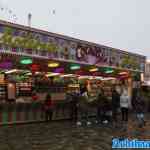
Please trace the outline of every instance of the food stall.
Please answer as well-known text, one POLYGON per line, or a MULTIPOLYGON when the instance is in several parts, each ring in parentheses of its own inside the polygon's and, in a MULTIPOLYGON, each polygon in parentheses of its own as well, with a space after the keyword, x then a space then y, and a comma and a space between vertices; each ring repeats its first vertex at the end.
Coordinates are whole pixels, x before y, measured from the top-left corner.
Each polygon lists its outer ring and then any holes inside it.
POLYGON ((53 119, 64 119, 69 118, 69 114, 66 98, 66 94, 68 91, 72 92, 80 90, 80 83, 88 82, 88 87, 91 97, 95 98, 99 86, 103 86, 104 90, 111 102, 111 89, 112 85, 117 85, 120 89, 120 86, 124 86, 128 87, 129 94, 131 95, 133 83, 133 74, 144 72, 145 56, 131 53, 89 42, 84 41, 69 37, 48 32, 15 24, 3 21, 0 21, 0 88, 0 123, 3 124, 14 123, 44 121, 44 116, 42 108, 47 93, 50 93, 54 102, 56 107, 54 113, 53 119), (36 94, 37 98, 32 97, 36 94), (84 81, 81 79, 85 77, 84 81))

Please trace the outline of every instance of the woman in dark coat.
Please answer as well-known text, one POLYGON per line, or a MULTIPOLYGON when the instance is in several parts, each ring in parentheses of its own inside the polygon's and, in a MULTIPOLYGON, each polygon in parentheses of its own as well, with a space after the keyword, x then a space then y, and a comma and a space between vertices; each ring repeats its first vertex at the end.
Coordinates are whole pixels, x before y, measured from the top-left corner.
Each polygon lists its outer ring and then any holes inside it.
POLYGON ((97 119, 98 123, 102 123, 106 118, 106 113, 107 105, 106 107, 107 103, 107 99, 105 95, 104 96, 104 92, 103 89, 101 89, 98 95, 97 100, 97 119))

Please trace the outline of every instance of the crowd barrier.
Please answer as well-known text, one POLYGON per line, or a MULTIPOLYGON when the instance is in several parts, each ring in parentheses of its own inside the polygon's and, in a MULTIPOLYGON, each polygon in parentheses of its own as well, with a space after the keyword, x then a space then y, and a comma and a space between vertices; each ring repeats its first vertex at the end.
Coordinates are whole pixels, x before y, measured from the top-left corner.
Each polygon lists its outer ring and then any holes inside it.
MULTIPOLYGON (((0 125, 10 124, 21 123, 37 122, 44 121, 45 119, 45 114, 44 112, 42 103, 10 103, 6 104, 6 103, 4 104, 0 104, 0 125)), ((53 110, 53 115, 52 119, 55 120, 66 119, 70 119, 70 104, 68 103, 60 103, 56 104, 53 110)), ((93 115, 95 114, 95 111, 93 111, 93 113, 90 114, 93 115)))

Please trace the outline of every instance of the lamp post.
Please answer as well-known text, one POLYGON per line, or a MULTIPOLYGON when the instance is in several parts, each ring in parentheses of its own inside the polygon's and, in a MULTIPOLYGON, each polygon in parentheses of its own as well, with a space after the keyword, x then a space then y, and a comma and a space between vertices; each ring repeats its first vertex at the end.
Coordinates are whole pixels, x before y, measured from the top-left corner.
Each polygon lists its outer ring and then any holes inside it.
POLYGON ((28 26, 31 27, 31 23, 32 15, 30 12, 28 15, 28 26))

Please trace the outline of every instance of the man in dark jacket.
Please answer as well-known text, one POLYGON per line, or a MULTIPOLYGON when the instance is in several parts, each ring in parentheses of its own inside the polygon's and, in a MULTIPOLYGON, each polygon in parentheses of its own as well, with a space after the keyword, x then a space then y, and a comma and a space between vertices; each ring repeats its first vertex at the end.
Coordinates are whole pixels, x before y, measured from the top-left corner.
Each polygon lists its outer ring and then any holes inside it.
POLYGON ((70 97, 71 95, 70 100, 70 117, 73 122, 76 122, 77 120, 77 105, 79 98, 79 94, 76 92, 72 93, 71 93, 70 97))
POLYGON ((100 124, 101 123, 106 119, 106 111, 107 107, 106 109, 107 102, 107 99, 105 95, 104 96, 104 92, 102 88, 99 92, 97 99, 97 120, 100 124))
POLYGON ((117 92, 115 88, 112 90, 112 116, 113 122, 117 122, 117 111, 119 107, 120 101, 120 96, 118 92, 117 92))

